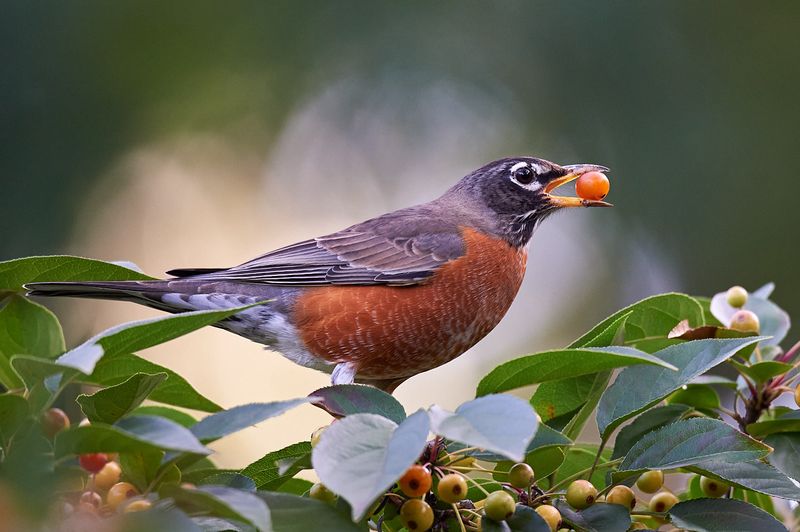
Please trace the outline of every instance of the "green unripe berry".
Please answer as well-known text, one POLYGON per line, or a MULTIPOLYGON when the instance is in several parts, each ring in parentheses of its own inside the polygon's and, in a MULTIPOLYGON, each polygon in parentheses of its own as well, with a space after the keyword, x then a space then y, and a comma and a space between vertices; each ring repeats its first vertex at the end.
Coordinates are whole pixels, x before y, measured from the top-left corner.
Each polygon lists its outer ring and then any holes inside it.
POLYGON ((321 483, 316 483, 310 488, 309 493, 309 497, 313 499, 319 500, 331 504, 337 501, 338 496, 321 483))
POLYGON ((531 486, 534 480, 534 472, 530 465, 523 463, 516 463, 509 471, 508 479, 510 484, 515 487, 521 489, 525 489, 531 486))
POLYGON ((468 487, 466 482, 462 475, 453 473, 445 475, 439 482, 437 488, 437 495, 440 500, 451 504, 456 503, 466 498, 468 487))
POLYGON ((749 333, 758 333, 760 328, 759 320, 756 314, 748 310, 739 310, 732 316, 729 328, 740 332, 749 333))
POLYGON ((729 490, 730 486, 723 482, 706 477, 701 476, 700 481, 700 486, 704 494, 709 497, 718 498, 726 494, 729 490))
POLYGON ((727 291, 726 295, 727 303, 731 306, 735 308, 739 308, 743 307, 746 303, 748 298, 748 293, 743 287, 739 286, 733 286, 727 291))
POLYGON ((496 491, 489 494, 485 501, 484 510, 487 516, 494 521, 502 521, 513 515, 515 511, 516 504, 512 496, 508 493, 504 491, 496 491))
POLYGON ((551 532, 556 532, 560 527, 562 520, 561 514, 554 506, 545 504, 546 505, 541 505, 535 508, 535 511, 543 518, 550 528, 551 532))
POLYGON ((653 512, 657 512, 661 513, 666 512, 679 502, 678 498, 670 492, 666 491, 662 491, 652 497, 649 503, 649 510, 653 512))
POLYGON ((625 507, 628 509, 632 509, 635 507, 636 501, 635 495, 632 489, 624 485, 619 485, 612 488, 608 493, 606 497, 606 502, 612 504, 617 504, 625 507))
POLYGON ((406 528, 412 531, 426 531, 430 529, 433 524, 434 516, 433 510, 428 503, 420 499, 409 499, 402 506, 400 512, 401 518, 406 528))
POLYGON ((659 470, 652 471, 648 471, 641 475, 636 481, 636 485, 642 492, 649 493, 655 493, 663 486, 664 478, 663 472, 659 470))
POLYGON ((568 486, 566 493, 566 500, 569 505, 579 510, 586 508, 594 503, 597 497, 598 491, 588 480, 575 480, 568 486))

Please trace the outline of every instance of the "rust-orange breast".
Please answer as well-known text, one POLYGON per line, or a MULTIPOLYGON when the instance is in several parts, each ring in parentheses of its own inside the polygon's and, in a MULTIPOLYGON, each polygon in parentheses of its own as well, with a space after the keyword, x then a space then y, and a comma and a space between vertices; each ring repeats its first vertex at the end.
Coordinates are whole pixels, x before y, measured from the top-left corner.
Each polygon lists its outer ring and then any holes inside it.
POLYGON ((380 379, 406 377, 443 364, 463 353, 490 332, 502 318, 513 301, 522 281, 526 266, 527 250, 514 248, 503 240, 481 234, 471 229, 463 229, 467 252, 463 256, 446 264, 426 283, 409 287, 365 286, 330 286, 307 289, 297 300, 294 307, 294 321, 308 352, 331 362, 353 362, 360 377, 380 379))

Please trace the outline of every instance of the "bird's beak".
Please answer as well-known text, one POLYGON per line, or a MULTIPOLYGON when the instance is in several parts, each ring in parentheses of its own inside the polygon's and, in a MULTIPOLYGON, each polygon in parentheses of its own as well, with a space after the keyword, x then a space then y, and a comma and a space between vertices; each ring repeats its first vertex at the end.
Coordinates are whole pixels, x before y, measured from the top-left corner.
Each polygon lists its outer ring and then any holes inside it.
POLYGON ((575 164, 561 167, 566 171, 566 174, 551 181, 544 187, 544 192, 551 203, 558 207, 611 207, 613 204, 598 200, 588 200, 576 197, 552 195, 551 191, 578 178, 583 174, 591 171, 606 172, 610 170, 604 166, 589 164, 575 164))

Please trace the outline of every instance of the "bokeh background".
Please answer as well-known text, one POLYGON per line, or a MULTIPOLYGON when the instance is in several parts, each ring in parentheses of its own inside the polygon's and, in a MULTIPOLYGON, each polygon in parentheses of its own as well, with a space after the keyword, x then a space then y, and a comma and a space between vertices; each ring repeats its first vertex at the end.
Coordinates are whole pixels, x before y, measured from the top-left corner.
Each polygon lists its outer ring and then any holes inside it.
MULTIPOLYGON (((435 402, 450 408, 472 397, 477 380, 497 363, 523 353, 563 345, 614 310, 641 297, 669 290, 708 295, 738 283, 753 289, 770 280, 778 283, 774 299, 792 314, 800 314, 799 175, 800 2, 598 2, 589 0, 553 2, 113 2, 2 2, 0 38, 0 258, 63 253, 134 262, 151 275, 176 267, 233 265, 281 245, 335 230, 386 211, 433 198, 464 174, 490 160, 509 155, 536 155, 562 163, 593 162, 611 167, 613 210, 571 211, 549 219, 535 236, 528 274, 520 296, 501 325, 478 346, 453 363, 405 382, 396 393, 409 411, 435 402)), ((302 396, 327 383, 327 376, 292 365, 277 354, 222 331, 207 329, 143 354, 181 373, 201 391, 224 406, 302 396)), ((224 466, 241 466, 271 450, 307 437, 327 416, 309 407, 221 442, 217 462, 224 466)), ((128 304, 88 301, 51 303, 65 324, 70 346, 115 323, 157 313, 128 304)))

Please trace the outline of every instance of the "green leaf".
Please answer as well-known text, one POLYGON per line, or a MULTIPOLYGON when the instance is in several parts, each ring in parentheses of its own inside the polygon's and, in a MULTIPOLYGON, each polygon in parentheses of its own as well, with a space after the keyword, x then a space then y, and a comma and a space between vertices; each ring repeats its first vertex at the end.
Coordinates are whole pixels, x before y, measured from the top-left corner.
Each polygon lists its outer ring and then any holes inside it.
POLYGON ((61 373, 75 374, 74 370, 60 365, 54 361, 28 355, 14 355, 11 360, 11 365, 16 373, 21 377, 26 387, 30 390, 50 377, 56 376, 55 380, 62 382, 61 373))
POLYGON ((281 414, 302 404, 308 403, 311 399, 305 398, 265 403, 253 403, 239 406, 205 417, 190 428, 191 432, 199 439, 205 443, 213 441, 281 414))
POLYGON ((619 467, 619 471, 640 471, 650 469, 669 469, 688 466, 711 458, 744 461, 762 458, 772 451, 769 447, 721 421, 708 418, 691 418, 684 420, 680 420, 644 435, 628 452, 619 467))
POLYGON ((216 470, 211 473, 200 478, 195 481, 198 486, 205 485, 214 485, 225 486, 241 490, 253 492, 257 490, 253 479, 236 471, 226 470, 216 470))
POLYGON ((190 431, 178 424, 164 418, 153 416, 130 416, 120 420, 114 425, 96 424, 74 427, 57 434, 55 441, 55 454, 57 458, 72 454, 79 454, 97 452, 134 452, 144 450, 167 450, 200 454, 210 454, 210 450, 204 447, 190 431))
MULTIPOLYGON (((769 338, 763 339, 763 345, 779 345, 786 335, 790 327, 790 319, 788 314, 774 303, 755 294, 750 294, 743 308, 756 314, 759 318, 760 334, 769 338)), ((715 295, 711 301, 711 310, 716 318, 725 325, 729 325, 733 314, 740 309, 730 306, 727 302, 726 292, 722 292, 715 295)))
POLYGON ((592 382, 592 386, 586 396, 586 400, 584 404, 580 409, 564 427, 564 433, 570 438, 577 439, 580 434, 582 429, 592 413, 595 409, 607 387, 612 375, 611 371, 596 373, 592 382))
POLYGON ((60 324, 54 314, 44 307, 19 295, 12 295, 3 301, 4 305, 0 309, 0 383, 8 389, 20 388, 24 384, 19 376, 12 370, 10 362, 12 355, 29 355, 37 357, 52 358, 64 352, 65 348, 63 334, 60 324))
POLYGON ((654 430, 674 422, 679 419, 692 408, 681 404, 674 404, 666 406, 654 408, 645 412, 639 416, 631 423, 621 429, 616 438, 612 456, 613 459, 621 458, 646 434, 654 430))
MULTIPOLYGON (((585 444, 579 443, 567 449, 566 455, 563 464, 559 467, 554 481, 557 483, 582 471, 589 469, 593 464, 599 448, 597 444, 585 444)), ((605 471, 597 469, 589 480, 597 489, 603 489, 606 485, 606 478, 605 471)), ((611 449, 604 448, 597 463, 602 465, 611 459, 611 449)))
POLYGON ((92 259, 70 256, 36 256, 0 262, 0 291, 21 291, 24 284, 36 282, 88 281, 153 280, 153 278, 134 270, 110 263, 92 259))
POLYGON ((199 393, 181 376, 169 369, 151 362, 133 354, 126 354, 103 358, 98 363, 90 376, 79 376, 79 381, 105 386, 110 386, 118 384, 134 373, 166 373, 168 376, 167 380, 158 385, 149 398, 154 401, 175 406, 206 412, 219 412, 222 408, 199 393))
POLYGON ((718 385, 735 390, 737 386, 736 382, 730 379, 717 375, 712 375, 707 374, 703 375, 700 375, 691 380, 689 384, 695 384, 718 385))
POLYGON ((325 436, 313 450, 312 463, 322 483, 351 504, 353 521, 360 520, 374 501, 388 489, 419 457, 425 445, 430 426, 428 416, 422 409, 410 416, 399 425, 388 419, 374 414, 351 414, 326 429, 325 436))
POLYGON ((576 511, 560 498, 553 503, 561 514, 565 522, 577 528, 591 532, 625 531, 631 526, 631 520, 629 510, 621 505, 616 504, 596 503, 581 511, 576 511))
POLYGON ((338 532, 358 532, 367 530, 366 526, 356 524, 350 521, 335 509, 324 503, 316 500, 283 493, 259 492, 258 496, 266 502, 271 512, 273 531, 278 532, 308 532, 315 531, 338 532))
POLYGON ((145 400, 160 383, 167 379, 167 373, 161 373, 152 375, 141 373, 137 373, 122 383, 98 391, 92 395, 80 394, 76 400, 80 405, 83 412, 91 422, 100 422, 112 424, 131 412, 145 400))
POLYGON ((510 390, 532 384, 590 374, 606 370, 638 364, 647 364, 674 369, 671 364, 651 355, 628 347, 611 346, 602 348, 586 348, 545 351, 515 359, 498 366, 481 380, 476 391, 477 397, 510 390))
POLYGON ((0 447, 6 449, 11 438, 22 425, 29 413, 28 403, 23 397, 10 394, 0 395, 0 447))
POLYGON ((624 369, 601 397, 596 417, 598 426, 602 436, 606 438, 619 424, 661 401, 666 396, 723 361, 729 358, 745 347, 760 341, 760 337, 696 340, 670 346, 658 352, 657 356, 679 368, 677 372, 654 366, 637 366, 624 369))
POLYGON ((703 475, 719 479, 742 488, 776 497, 793 500, 800 500, 800 489, 785 475, 769 464, 756 460, 749 461, 731 460, 721 458, 701 461, 688 469, 703 475))
POLYGON ((596 326, 580 338, 571 343, 567 348, 606 347, 612 345, 620 330, 627 319, 636 310, 628 308, 616 313, 611 317, 596 326))
POLYGON ((204 486, 188 490, 170 485, 162 488, 159 492, 163 496, 172 497, 179 506, 185 508, 199 508, 205 510, 215 516, 237 520, 253 525, 259 530, 268 532, 273 530, 270 511, 266 503, 254 493, 224 486, 204 486))
POLYGON ((773 498, 768 495, 750 490, 745 490, 734 486, 731 497, 754 505, 766 511, 775 517, 780 518, 780 514, 776 512, 773 502, 773 498))
POLYGON ((774 449, 772 454, 768 458, 769 462, 778 469, 788 476, 796 480, 800 478, 800 432, 789 432, 772 434, 764 440, 764 443, 770 446, 774 449))
POLYGON ((536 476, 541 479, 549 476, 560 468, 566 459, 566 454, 563 447, 546 447, 536 450, 526 455, 525 462, 529 464, 534 470, 536 476))
POLYGON ((255 305, 248 305, 222 310, 206 310, 182 313, 122 324, 111 328, 90 339, 83 344, 69 351, 56 360, 62 366, 73 368, 87 375, 92 374, 96 365, 102 358, 128 354, 169 341, 226 318, 255 305))
POLYGON ((774 361, 766 361, 760 362, 750 365, 742 364, 734 360, 728 361, 737 368, 740 372, 745 374, 757 383, 762 383, 774 377, 785 373, 791 370, 793 366, 790 364, 774 361))
POLYGON ((634 344, 645 341, 653 337, 664 339, 672 328, 686 318, 692 326, 697 326, 703 324, 703 310, 699 303, 693 298, 684 294, 674 293, 668 293, 650 297, 633 304, 613 314, 569 346, 576 347, 589 345, 597 340, 603 334, 608 335, 613 323, 625 318, 625 340, 634 344))
POLYGON ((775 419, 753 423, 747 426, 747 433, 758 438, 764 437, 774 433, 800 432, 800 411, 794 410, 775 419))
POLYGON ((566 414, 576 411, 585 404, 598 373, 565 379, 545 382, 538 386, 531 398, 530 403, 542 418, 546 422, 566 414))
POLYGON ((158 416, 166 418, 188 428, 196 423, 196 419, 187 413, 167 407, 152 405, 147 406, 141 406, 133 410, 132 414, 137 415, 143 415, 158 416))
POLYGON ((672 524, 678 527, 700 532, 720 532, 745 531, 772 532, 786 532, 786 528, 778 521, 768 513, 754 506, 744 502, 732 499, 696 499, 678 503, 670 509, 669 514, 672 524))
POLYGON ((474 446, 502 455, 510 459, 519 461, 523 460, 528 445, 533 439, 538 427, 538 421, 535 413, 528 403, 510 395, 489 395, 461 404, 453 414, 435 405, 429 409, 432 432, 447 438, 474 446))
POLYGON ((720 407, 720 400, 716 391, 708 385, 691 384, 687 384, 671 394, 666 399, 666 404, 679 404, 691 406, 700 410, 712 410, 720 407))
MULTIPOLYGON (((486 498, 486 494, 483 490, 490 493, 499 490, 503 490, 502 485, 492 479, 477 477, 468 482, 468 489, 466 499, 472 500, 474 502, 482 500, 486 498)), ((503 481, 506 481, 506 477, 503 475, 503 481)))
POLYGON ((383 391, 371 386, 354 384, 328 386, 312 392, 309 396, 318 400, 314 404, 337 418, 356 413, 370 413, 383 416, 397 423, 401 423, 406 417, 405 409, 394 397, 383 391))
POLYGON ((163 451, 147 448, 140 448, 140 449, 119 453, 120 465, 124 472, 127 480, 132 483, 141 491, 145 491, 156 478, 164 453, 163 451))
POLYGON ((295 461, 310 457, 312 449, 309 442, 299 442, 268 454, 244 468, 241 472, 254 480, 258 489, 265 490, 273 490, 277 488, 302 469, 300 467, 293 467, 283 473, 280 472, 277 462, 280 460, 290 459, 295 461))
POLYGON ((299 495, 303 495, 309 492, 310 489, 313 485, 313 483, 307 480, 299 478, 290 478, 273 490, 278 492, 299 495))

